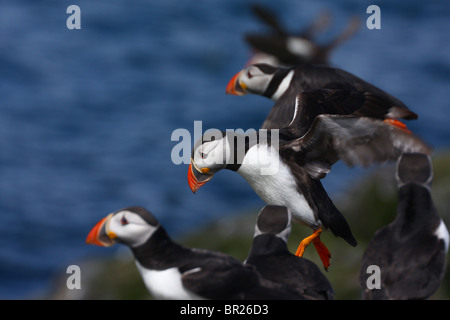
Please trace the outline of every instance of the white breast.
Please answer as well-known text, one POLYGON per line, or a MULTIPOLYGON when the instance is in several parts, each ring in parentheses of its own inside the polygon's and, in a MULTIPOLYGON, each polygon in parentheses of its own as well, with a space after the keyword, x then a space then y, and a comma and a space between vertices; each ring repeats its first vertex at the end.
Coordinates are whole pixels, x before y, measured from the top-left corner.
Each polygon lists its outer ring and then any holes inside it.
POLYGON ((201 297, 183 287, 181 280, 181 275, 177 268, 172 268, 164 270, 149 270, 143 267, 137 262, 136 263, 137 267, 143 279, 146 286, 153 298, 157 299, 174 300, 194 300, 205 299, 201 297))
POLYGON ((294 177, 289 167, 280 160, 278 151, 274 147, 270 147, 266 144, 258 144, 249 149, 238 172, 242 175, 258 195, 266 204, 273 205, 279 205, 288 207, 297 222, 302 222, 312 227, 317 227, 321 224, 320 221, 316 221, 314 213, 311 209, 303 195, 299 193, 294 177))

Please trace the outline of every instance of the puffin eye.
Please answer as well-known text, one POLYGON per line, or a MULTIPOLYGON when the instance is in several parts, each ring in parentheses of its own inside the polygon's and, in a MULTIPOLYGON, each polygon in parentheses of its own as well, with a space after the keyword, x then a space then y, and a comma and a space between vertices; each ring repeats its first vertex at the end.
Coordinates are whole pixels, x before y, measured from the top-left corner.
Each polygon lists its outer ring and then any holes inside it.
POLYGON ((202 152, 201 151, 200 155, 202 159, 205 159, 207 156, 207 154, 202 152))
POLYGON ((121 223, 121 225, 127 225, 128 224, 128 220, 124 217, 126 216, 123 216, 120 221, 121 223))
POLYGON ((251 79, 253 76, 250 71, 250 69, 247 73, 248 78, 251 79))

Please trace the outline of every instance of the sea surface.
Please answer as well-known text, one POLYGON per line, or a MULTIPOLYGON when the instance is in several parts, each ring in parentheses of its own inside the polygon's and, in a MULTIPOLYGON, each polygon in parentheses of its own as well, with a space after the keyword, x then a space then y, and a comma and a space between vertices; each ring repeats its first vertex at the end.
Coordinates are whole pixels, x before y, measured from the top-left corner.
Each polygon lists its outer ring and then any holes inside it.
MULTIPOLYGON (((418 120, 407 125, 440 152, 450 145, 450 8, 448 0, 376 1, 381 10, 381 29, 366 28, 367 8, 372 1, 342 0, 338 1, 286 0, 277 1, 209 0, 186 1, 174 0, 98 0, 94 1, 28 0, 3 0, 0 6, 0 299, 32 299, 43 295, 51 289, 55 275, 64 273, 68 266, 88 258, 113 254, 117 248, 103 248, 86 245, 85 238, 96 222, 111 212, 129 205, 141 205, 151 210, 172 236, 179 237, 211 222, 262 207, 263 203, 240 176, 230 171, 222 171, 194 195, 187 185, 187 164, 174 164, 171 150, 181 141, 171 141, 175 129, 187 129, 193 139, 194 121, 202 121, 202 129, 259 128, 273 103, 262 97, 251 95, 240 97, 225 95, 225 88, 229 79, 244 66, 250 56, 250 52, 242 37, 247 32, 263 32, 267 30, 251 13, 249 4, 256 2, 271 7, 289 30, 300 31, 325 10, 331 12, 331 27, 319 36, 319 42, 325 43, 341 31, 354 15, 361 19, 360 29, 356 35, 333 52, 330 63, 353 73, 398 97, 420 116, 418 120), (73 4, 79 6, 81 13, 81 29, 68 30, 66 23, 68 18, 67 7, 73 4)), ((367 174, 365 169, 352 169, 338 163, 323 183, 333 198, 367 174)))

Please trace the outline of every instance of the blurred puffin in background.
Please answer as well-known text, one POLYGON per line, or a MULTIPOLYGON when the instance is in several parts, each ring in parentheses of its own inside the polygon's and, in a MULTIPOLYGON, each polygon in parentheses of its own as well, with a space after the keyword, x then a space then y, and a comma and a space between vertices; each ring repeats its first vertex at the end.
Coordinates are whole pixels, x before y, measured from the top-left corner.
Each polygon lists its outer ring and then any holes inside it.
POLYGON ((321 64, 328 64, 331 52, 337 47, 349 39, 355 34, 359 27, 360 23, 359 19, 355 17, 350 20, 343 32, 325 44, 321 44, 315 38, 319 32, 323 31, 330 23, 331 18, 329 12, 324 12, 312 23, 302 31, 293 33, 288 31, 269 8, 254 4, 250 7, 254 15, 269 28, 269 32, 264 34, 250 33, 245 34, 244 38, 246 42, 252 50, 252 56, 247 64, 265 63, 275 66, 292 66, 306 63, 321 64))

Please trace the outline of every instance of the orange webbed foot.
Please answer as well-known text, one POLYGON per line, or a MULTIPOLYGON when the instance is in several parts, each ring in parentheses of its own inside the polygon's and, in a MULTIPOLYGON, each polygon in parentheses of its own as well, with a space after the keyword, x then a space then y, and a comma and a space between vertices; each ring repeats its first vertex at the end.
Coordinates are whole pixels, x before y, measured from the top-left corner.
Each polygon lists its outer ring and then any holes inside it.
POLYGON ((307 237, 301 241, 296 251, 295 255, 299 257, 302 257, 307 246, 308 246, 312 241, 314 245, 324 266, 325 270, 327 270, 330 265, 329 261, 331 257, 331 255, 328 249, 323 243, 320 239, 320 235, 322 231, 322 229, 318 229, 313 232, 313 234, 307 237))
POLYGON ((331 254, 328 249, 322 241, 321 243, 320 237, 318 237, 313 240, 313 243, 317 251, 325 269, 326 270, 328 270, 329 265, 330 267, 330 262, 331 254))

